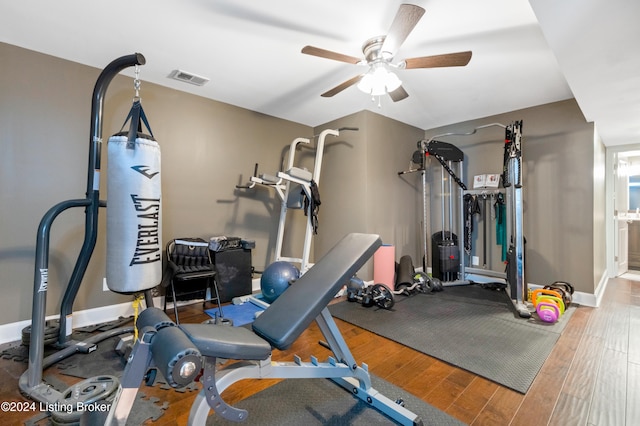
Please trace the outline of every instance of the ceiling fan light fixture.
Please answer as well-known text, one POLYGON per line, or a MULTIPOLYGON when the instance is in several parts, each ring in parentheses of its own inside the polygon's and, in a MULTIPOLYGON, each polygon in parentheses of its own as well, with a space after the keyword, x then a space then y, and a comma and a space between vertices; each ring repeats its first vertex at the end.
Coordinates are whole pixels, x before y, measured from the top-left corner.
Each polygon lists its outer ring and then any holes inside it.
POLYGON ((365 93, 375 96, 381 96, 389 92, 396 90, 402 83, 396 74, 392 72, 383 64, 375 65, 365 74, 357 85, 358 89, 365 93))
POLYGON ((324 97, 331 97, 356 84, 361 91, 379 99, 384 95, 388 93, 393 103, 406 99, 409 95, 403 87, 400 78, 391 70, 396 69, 418 69, 466 66, 471 58, 473 52, 467 51, 410 58, 394 63, 392 62, 396 54, 425 12, 422 7, 411 4, 401 4, 386 35, 377 36, 366 40, 362 47, 363 59, 312 46, 305 46, 301 53, 350 64, 367 65, 371 68, 365 73, 355 76, 341 83, 320 95, 324 97))

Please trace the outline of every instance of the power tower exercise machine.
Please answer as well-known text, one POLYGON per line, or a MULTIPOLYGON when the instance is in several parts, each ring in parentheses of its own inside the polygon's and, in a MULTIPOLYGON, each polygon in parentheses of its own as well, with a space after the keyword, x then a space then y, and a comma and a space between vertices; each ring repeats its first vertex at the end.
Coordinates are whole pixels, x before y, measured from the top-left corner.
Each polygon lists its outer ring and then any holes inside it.
MULTIPOLYGON (((265 187, 274 189, 280 201, 280 212, 276 237, 274 262, 281 261, 299 265, 299 272, 301 276, 314 265, 310 261, 310 255, 313 237, 318 231, 317 212, 320 202, 318 186, 320 180, 326 137, 331 136, 338 137, 341 131, 357 131, 357 128, 346 127, 337 129, 326 129, 313 137, 317 139, 313 168, 312 172, 296 163, 296 152, 303 147, 311 148, 311 139, 302 137, 294 139, 289 146, 287 162, 283 168, 274 175, 266 174, 258 174, 258 163, 255 164, 253 175, 247 185, 237 185, 236 189, 250 190, 259 185, 265 187), (283 248, 288 225, 287 220, 289 210, 304 210, 307 217, 302 250, 300 257, 283 255, 283 248)), ((261 296, 247 295, 234 298, 233 303, 243 303, 247 301, 266 309, 270 304, 261 296)))
POLYGON ((317 231, 317 219, 314 215, 313 206, 307 203, 312 203, 318 187, 321 173, 325 142, 327 136, 339 136, 341 130, 357 130, 357 128, 342 128, 338 129, 325 129, 317 136, 318 140, 315 149, 314 167, 312 172, 296 165, 296 151, 302 146, 307 146, 311 144, 311 140, 307 138, 297 138, 290 143, 287 165, 284 170, 278 171, 276 175, 262 174, 258 175, 258 163, 255 164, 254 173, 247 185, 236 185, 236 189, 252 189, 259 185, 274 189, 280 200, 281 205, 276 240, 274 261, 285 261, 299 264, 301 274, 305 273, 312 265, 309 260, 313 236, 317 231), (304 241, 301 256, 297 257, 283 255, 284 240, 287 227, 287 216, 288 210, 306 209, 305 214, 309 216, 306 222, 304 241))

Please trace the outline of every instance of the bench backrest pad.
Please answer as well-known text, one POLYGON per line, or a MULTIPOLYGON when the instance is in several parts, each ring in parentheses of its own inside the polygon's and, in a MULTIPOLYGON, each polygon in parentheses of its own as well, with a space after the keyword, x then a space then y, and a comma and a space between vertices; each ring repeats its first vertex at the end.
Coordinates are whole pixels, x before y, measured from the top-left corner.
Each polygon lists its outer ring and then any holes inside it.
POLYGON ((335 246, 301 277, 279 296, 253 323, 252 327, 255 333, 266 340, 274 347, 281 350, 287 349, 311 323, 329 303, 337 293, 366 262, 382 244, 379 236, 374 234, 363 234, 351 233, 340 240, 335 246))

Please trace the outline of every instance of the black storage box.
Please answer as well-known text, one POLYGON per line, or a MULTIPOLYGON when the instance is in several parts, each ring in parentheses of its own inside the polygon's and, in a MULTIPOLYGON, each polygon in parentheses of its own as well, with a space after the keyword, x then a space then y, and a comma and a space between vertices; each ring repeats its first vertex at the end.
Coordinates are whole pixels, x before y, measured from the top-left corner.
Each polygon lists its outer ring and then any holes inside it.
MULTIPOLYGON (((234 297, 245 296, 252 293, 252 266, 251 249, 242 247, 251 247, 255 245, 248 241, 248 244, 233 244, 222 247, 216 247, 216 250, 211 250, 212 246, 210 243, 210 253, 217 272, 216 280, 221 303, 230 302, 234 297)), ((235 242, 235 238, 228 239, 235 242)))

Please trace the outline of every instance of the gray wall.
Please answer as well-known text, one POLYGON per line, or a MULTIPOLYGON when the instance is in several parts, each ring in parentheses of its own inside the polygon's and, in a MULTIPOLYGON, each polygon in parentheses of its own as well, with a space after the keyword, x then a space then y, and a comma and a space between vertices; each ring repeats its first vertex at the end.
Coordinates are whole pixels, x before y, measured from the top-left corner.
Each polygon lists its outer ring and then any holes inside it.
MULTIPOLYGON (((326 149, 321 187, 322 203, 320 214, 321 231, 314 242, 317 256, 326 252, 345 234, 351 232, 378 233, 385 244, 395 245, 397 260, 403 255, 411 255, 417 267, 421 256, 419 225, 421 218, 421 186, 418 173, 400 179, 396 172, 408 169, 409 161, 418 141, 424 136, 422 130, 368 111, 363 111, 326 124, 321 128, 358 127, 358 132, 345 131, 326 149)), ((370 263, 361 273, 363 279, 372 279, 372 267, 370 263)))
MULTIPOLYGON (((50 207, 64 200, 83 198, 85 193, 89 142, 91 94, 100 70, 0 43, 0 145, 4 149, 0 159, 0 293, 0 325, 30 318, 33 289, 33 271, 36 231, 41 218, 50 207)), ((162 148, 163 184, 163 230, 165 242, 174 237, 229 235, 255 239, 254 263, 258 268, 272 260, 279 203, 270 190, 236 191, 235 185, 245 182, 253 172, 254 163, 259 162, 261 170, 273 173, 279 169, 283 149, 296 137, 312 135, 312 128, 143 82, 141 91, 142 101, 153 131, 162 148)), ((67 283, 83 239, 85 214, 81 208, 62 213, 52 226, 49 285, 47 314, 58 313, 62 289, 67 283)), ((98 242, 74 307, 78 310, 130 301, 130 297, 102 291, 102 279, 105 274, 105 214, 101 211, 98 242)), ((118 75, 109 86, 105 103, 103 140, 119 130, 130 107, 134 93, 132 79, 118 75)), ((106 200, 106 173, 102 174, 101 198, 106 200)), ((103 148, 103 173, 108 166, 105 143, 103 148)), ((140 76, 144 80, 144 66, 140 76)))
MULTIPOLYGON (((476 127, 496 122, 508 124, 516 120, 523 120, 524 233, 527 240, 525 264, 527 282, 543 286, 557 280, 569 281, 580 291, 592 294, 606 267, 604 247, 604 174, 594 175, 594 170, 602 170, 604 166, 604 148, 599 141, 594 142, 594 126, 586 122, 575 100, 567 100, 426 131, 426 137, 449 132, 461 133, 470 132, 476 127)), ((476 174, 501 172, 503 159, 502 152, 504 132, 501 128, 493 127, 469 136, 453 136, 438 138, 460 147, 465 155, 465 172, 467 183, 476 174)))
MULTIPOLYGON (((248 192, 234 189, 248 180, 257 161, 262 172, 273 173, 280 169, 290 142, 297 137, 311 137, 326 128, 359 127, 357 132, 343 131, 340 136, 327 138, 321 181, 320 227, 314 246, 316 260, 348 232, 379 232, 385 243, 396 245, 396 257, 411 255, 416 266, 421 263, 422 207, 420 173, 399 177, 396 172, 407 169, 418 140, 447 131, 466 131, 483 124, 524 119, 525 197, 525 230, 527 238, 527 278, 530 283, 543 284, 559 279, 571 281, 579 291, 591 293, 605 270, 604 239, 604 149, 573 100, 556 103, 430 130, 423 130, 365 111, 313 128, 143 82, 141 96, 154 133, 162 148, 164 209, 163 214, 163 237, 233 235, 256 240, 253 261, 257 269, 272 261, 280 200, 266 187, 248 192)), ((0 167, 0 325, 30 318, 36 229, 45 211, 60 201, 84 197, 86 185, 91 95, 99 70, 0 43, 0 142, 3 149, 0 167)), ((80 208, 61 214, 52 228, 48 314, 55 314, 83 239, 84 215, 80 208)), ((465 180, 478 173, 501 171, 503 129, 492 129, 464 138, 446 138, 465 152, 465 180)), ((105 215, 101 213, 98 243, 73 310, 78 310, 130 301, 129 297, 102 291, 105 249, 105 215)), ((105 99, 104 139, 119 130, 131 104, 133 90, 131 78, 116 76, 105 99)), ((305 217, 293 211, 292 233, 286 246, 294 254, 300 246, 305 217)), ((304 165, 312 167, 313 150, 301 150, 298 155, 304 165)), ((362 273, 364 279, 371 279, 371 263, 362 273)), ((101 198, 108 199, 103 178, 101 198)), ((103 171, 109 166, 104 154, 103 171)))

